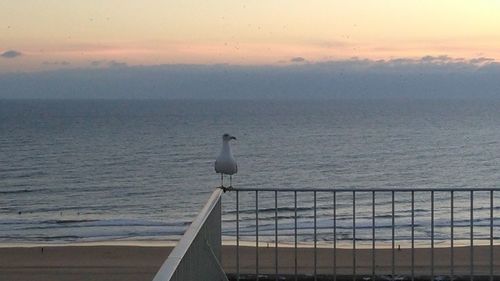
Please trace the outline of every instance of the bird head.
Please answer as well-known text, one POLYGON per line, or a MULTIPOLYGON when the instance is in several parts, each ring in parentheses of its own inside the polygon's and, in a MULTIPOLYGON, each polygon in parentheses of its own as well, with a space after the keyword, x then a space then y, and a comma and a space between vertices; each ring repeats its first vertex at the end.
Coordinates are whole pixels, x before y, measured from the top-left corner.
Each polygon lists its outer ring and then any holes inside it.
POLYGON ((236 140, 236 137, 230 135, 226 133, 226 135, 225 133, 222 137, 224 142, 225 141, 236 140))

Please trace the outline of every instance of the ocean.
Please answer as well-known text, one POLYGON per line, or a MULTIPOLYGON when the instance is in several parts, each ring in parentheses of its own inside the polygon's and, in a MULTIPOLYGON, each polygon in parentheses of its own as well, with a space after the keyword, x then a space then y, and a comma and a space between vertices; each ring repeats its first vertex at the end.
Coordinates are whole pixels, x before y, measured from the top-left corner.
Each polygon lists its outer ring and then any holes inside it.
MULTIPOLYGON (((229 133, 239 138, 233 145, 233 153, 238 163, 239 173, 232 178, 235 187, 294 188, 482 188, 498 187, 500 180, 500 100, 392 100, 265 101, 121 100, 0 100, 0 243, 63 243, 109 241, 176 241, 201 209, 216 186, 220 184, 212 164, 220 150, 222 133, 229 133)), ((475 238, 489 237, 488 193, 476 192, 475 238)), ((286 242, 292 240, 293 224, 291 220, 292 193, 279 197, 280 241, 286 242)), ((319 236, 322 242, 331 240, 331 193, 320 197, 318 203, 319 236)), ((252 194, 242 194, 241 239, 252 241, 255 223, 252 194)), ((456 236, 458 240, 468 238, 468 193, 456 193, 456 236)), ((299 224, 301 242, 310 242, 312 202, 310 193, 299 197, 299 224)), ((449 194, 436 193, 437 206, 435 235, 444 240, 449 234, 449 217, 439 214, 449 208, 449 194)), ((223 197, 223 233, 226 240, 234 239, 234 192, 223 197)), ((423 195, 418 200, 416 237, 425 240, 429 233, 429 199, 423 195)), ((349 241, 352 223, 349 219, 350 197, 340 198, 338 227, 341 236, 349 241)), ((261 236, 274 238, 274 211, 265 211, 266 205, 274 204, 273 197, 262 198, 261 236)), ((380 216, 377 221, 377 229, 384 238, 388 226, 389 195, 377 197, 380 216)), ((361 228, 371 229, 369 199, 360 197, 356 224, 361 228)), ((408 209, 399 209, 397 221, 397 236, 402 239, 408 239, 408 209)), ((408 195, 398 195, 398 206, 408 206, 408 195)), ((494 218, 495 230, 500 224, 500 219, 494 218)), ((357 237, 361 240, 364 236, 362 229, 357 237)))

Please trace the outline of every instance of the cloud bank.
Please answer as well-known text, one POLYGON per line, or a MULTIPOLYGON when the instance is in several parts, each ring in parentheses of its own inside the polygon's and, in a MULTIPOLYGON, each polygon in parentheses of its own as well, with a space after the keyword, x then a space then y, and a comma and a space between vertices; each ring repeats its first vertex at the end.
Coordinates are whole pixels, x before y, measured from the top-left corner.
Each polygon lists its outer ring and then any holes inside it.
POLYGON ((15 73, 0 75, 0 83, 3 89, 0 93, 0 98, 124 99, 339 99, 416 98, 500 98, 500 64, 489 58, 483 57, 471 59, 453 58, 446 56, 426 56, 418 59, 401 58, 386 60, 372 60, 353 58, 346 60, 301 63, 273 66, 205 65, 177 65, 131 66, 115 61, 90 62, 94 67, 32 73, 15 73), (95 68, 101 65, 108 67, 95 68))

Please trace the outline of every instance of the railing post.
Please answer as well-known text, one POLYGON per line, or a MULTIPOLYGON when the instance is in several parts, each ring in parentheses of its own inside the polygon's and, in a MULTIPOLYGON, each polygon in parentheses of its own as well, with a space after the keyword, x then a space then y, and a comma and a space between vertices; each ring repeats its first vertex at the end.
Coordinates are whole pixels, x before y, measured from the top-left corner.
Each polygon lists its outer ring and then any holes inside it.
POLYGON ((494 194, 492 189, 490 192, 490 265, 489 263, 490 269, 490 281, 493 281, 494 271, 493 273, 494 267, 493 262, 494 258, 493 235, 494 235, 493 230, 493 220, 494 216, 493 215, 493 208, 494 210, 493 204, 494 200, 493 198, 494 194))
POLYGON ((317 205, 316 199, 317 201, 317 196, 316 191, 312 192, 314 193, 314 280, 316 281, 317 279, 317 207, 316 203, 317 205))
POLYGON ((376 230, 376 226, 375 221, 376 213, 375 202, 376 204, 375 197, 375 191, 372 191, 372 280, 375 280, 376 270, 375 261, 376 255, 375 251, 376 247, 376 240, 375 236, 376 230))
POLYGON ((222 189, 216 189, 196 218, 189 227, 177 245, 172 251, 155 276, 153 281, 192 281, 204 279, 208 281, 225 280, 225 274, 220 264, 221 252, 221 199, 222 189))
POLYGON ((392 196, 391 201, 391 213, 392 211, 391 218, 391 222, 392 230, 391 228, 392 234, 391 233, 392 240, 392 248, 391 271, 391 280, 395 281, 395 193, 394 189, 391 193, 392 196))
POLYGON ((454 191, 451 191, 450 200, 450 236, 451 234, 450 241, 450 277, 453 281, 454 277, 454 191))
POLYGON ((277 191, 274 192, 275 210, 275 280, 278 281, 278 206, 277 191))
POLYGON ((258 281, 259 279, 259 213, 258 194, 258 190, 256 190, 255 193, 255 207, 256 227, 256 242, 255 240, 256 246, 256 280, 258 281))
POLYGON ((472 281, 474 278, 474 240, 473 242, 474 236, 474 208, 474 194, 472 190, 470 192, 470 280, 472 281))
POLYGON ((434 280, 434 191, 431 191, 431 280, 434 280))
POLYGON ((333 241, 333 277, 334 281, 338 280, 337 279, 337 219, 336 215, 337 209, 337 203, 336 205, 337 199, 337 194, 334 190, 333 195, 333 236, 334 234, 333 241))
POLYGON ((356 192, 354 191, 352 192, 353 200, 353 215, 352 219, 353 225, 353 267, 352 271, 353 277, 353 281, 357 280, 356 279, 356 192))
POLYGON ((237 281, 241 280, 240 279, 240 266, 239 247, 239 222, 239 191, 236 191, 236 263, 237 277, 237 281))
POLYGON ((415 199, 414 192, 412 189, 411 194, 411 280, 414 281, 415 277, 415 237, 414 233, 415 227, 415 203, 414 205, 415 199))
POLYGON ((298 278, 297 273, 298 260, 297 259, 297 216, 297 191, 294 191, 294 271, 295 281, 297 281, 298 278))

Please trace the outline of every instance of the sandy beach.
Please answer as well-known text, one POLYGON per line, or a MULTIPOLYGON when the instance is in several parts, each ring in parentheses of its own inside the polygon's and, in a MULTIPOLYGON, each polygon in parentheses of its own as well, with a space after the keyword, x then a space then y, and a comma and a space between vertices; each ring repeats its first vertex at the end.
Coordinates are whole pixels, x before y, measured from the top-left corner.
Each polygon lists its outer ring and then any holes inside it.
POLYGON ((89 280, 98 281, 108 281, 121 280, 125 281, 140 280, 151 280, 154 275, 172 248, 169 247, 111 246, 57 246, 53 247, 42 247, 30 247, 0 248, 0 281, 60 281, 64 280, 85 281, 89 280))
MULTIPOLYGON (((173 247, 147 246, 102 246, 50 246, 40 247, 8 247, 0 248, 0 281, 59 281, 68 280, 77 281, 82 280, 105 281, 121 280, 125 281, 142 280, 150 281, 173 247)), ((240 274, 251 274, 255 272, 255 248, 250 246, 241 246, 240 251, 240 274)), ((284 274, 294 274, 294 248, 283 247, 278 249, 279 273, 284 274)), ((486 275, 489 274, 489 246, 478 246, 474 248, 475 256, 474 272, 486 275)), ((310 248, 299 248, 298 253, 299 274, 308 275, 314 272, 314 251, 310 248)), ((274 274, 275 252, 274 248, 261 247, 259 251, 260 274, 274 274)), ((331 274, 333 270, 333 258, 332 249, 320 248, 317 253, 317 274, 331 274)), ((391 273, 392 249, 378 249, 376 253, 376 275, 382 275, 391 273)), ((469 263, 469 247, 456 247, 455 252, 455 273, 459 275, 466 275, 470 272, 469 263)), ((361 275, 371 275, 372 267, 371 249, 358 249, 356 253, 357 273, 361 275)), ((449 248, 436 248, 434 253, 435 259, 435 275, 447 275, 449 271, 449 248)), ((430 271, 430 249, 416 249, 415 253, 416 275, 428 275, 430 271)), ((348 275, 352 274, 352 249, 338 249, 337 274, 348 275)), ((410 273, 411 253, 409 249, 395 250, 396 273, 410 273)), ((236 273, 235 246, 225 245, 223 249, 223 265, 227 273, 236 273)), ((495 268, 500 267, 500 250, 497 245, 494 252, 495 268)), ((498 268, 495 274, 500 274, 498 268)))

